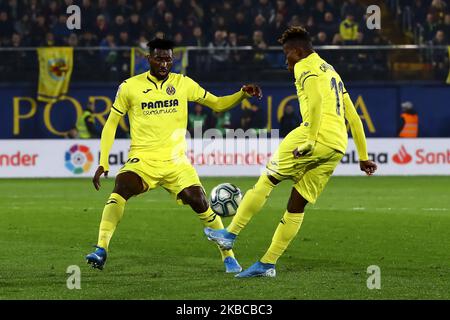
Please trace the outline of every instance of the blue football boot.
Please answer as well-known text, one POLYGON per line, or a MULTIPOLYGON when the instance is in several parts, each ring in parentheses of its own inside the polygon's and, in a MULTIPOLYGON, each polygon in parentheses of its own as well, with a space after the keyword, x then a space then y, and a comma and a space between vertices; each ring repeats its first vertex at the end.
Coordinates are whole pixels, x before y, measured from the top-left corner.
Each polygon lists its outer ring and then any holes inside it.
POLYGON ((204 232, 207 237, 210 241, 216 242, 219 247, 224 250, 229 250, 233 248, 234 242, 236 238, 236 235, 229 232, 225 229, 212 229, 208 227, 206 227, 205 229, 204 227, 204 232))
POLYGON ((234 257, 229 256, 224 259, 224 263, 226 271, 226 273, 238 273, 242 271, 242 267, 240 266, 238 262, 234 257))
POLYGON ((87 263, 91 265, 93 267, 91 268, 96 268, 102 270, 105 264, 107 257, 107 253, 105 249, 101 247, 97 246, 93 247, 97 248, 94 252, 87 255, 86 257, 87 263))
POLYGON ((247 269, 240 273, 234 276, 237 278, 260 277, 275 277, 276 275, 275 264, 263 263, 259 261, 258 261, 251 266, 247 269))

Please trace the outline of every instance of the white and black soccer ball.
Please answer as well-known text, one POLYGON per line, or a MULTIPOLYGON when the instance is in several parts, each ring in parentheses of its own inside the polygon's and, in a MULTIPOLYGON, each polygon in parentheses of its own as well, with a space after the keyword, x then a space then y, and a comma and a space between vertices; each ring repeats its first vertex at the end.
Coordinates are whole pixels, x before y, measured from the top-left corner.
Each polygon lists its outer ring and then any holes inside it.
POLYGON ((213 211, 218 215, 224 217, 232 216, 236 214, 239 205, 242 199, 242 194, 239 188, 234 185, 230 183, 222 183, 213 188, 210 195, 210 204, 213 211))

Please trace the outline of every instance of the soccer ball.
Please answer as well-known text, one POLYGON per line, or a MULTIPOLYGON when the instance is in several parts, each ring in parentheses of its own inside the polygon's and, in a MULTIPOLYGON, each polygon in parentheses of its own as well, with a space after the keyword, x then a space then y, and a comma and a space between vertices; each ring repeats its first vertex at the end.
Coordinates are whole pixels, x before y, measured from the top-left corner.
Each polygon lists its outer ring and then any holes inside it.
POLYGON ((232 216, 236 214, 237 209, 242 199, 242 194, 239 188, 232 184, 228 183, 222 183, 213 188, 210 195, 210 204, 213 211, 218 215, 224 217, 232 216))

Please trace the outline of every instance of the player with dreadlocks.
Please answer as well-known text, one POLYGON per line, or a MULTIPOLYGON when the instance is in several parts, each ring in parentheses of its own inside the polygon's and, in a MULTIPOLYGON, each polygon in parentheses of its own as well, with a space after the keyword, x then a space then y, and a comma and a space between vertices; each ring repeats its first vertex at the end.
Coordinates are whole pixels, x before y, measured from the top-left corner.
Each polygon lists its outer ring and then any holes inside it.
POLYGON ((275 277, 275 264, 299 231, 304 215, 305 206, 309 203, 314 204, 343 156, 347 147, 348 137, 346 125, 347 119, 358 151, 360 169, 368 175, 372 175, 378 167, 368 157, 365 135, 361 121, 339 75, 332 66, 322 59, 313 49, 309 34, 303 27, 291 27, 284 32, 279 40, 283 47, 288 70, 294 73, 296 87, 302 118, 302 124, 287 135, 266 166, 266 172, 262 174, 256 184, 245 195, 232 222, 226 229, 216 230, 205 228, 205 233, 209 239, 215 242, 223 249, 231 249, 237 236, 255 214, 260 211, 275 186, 280 182, 288 179, 293 181, 293 186, 286 210, 273 236, 271 246, 260 260, 236 276, 240 278, 260 276, 275 277))

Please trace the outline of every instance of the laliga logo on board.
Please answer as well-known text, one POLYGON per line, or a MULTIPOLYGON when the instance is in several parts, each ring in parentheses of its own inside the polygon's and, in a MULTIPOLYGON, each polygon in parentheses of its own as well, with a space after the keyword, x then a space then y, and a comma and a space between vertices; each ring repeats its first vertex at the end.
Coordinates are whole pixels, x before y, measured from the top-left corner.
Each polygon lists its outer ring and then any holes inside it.
POLYGON ((397 153, 393 155, 393 161, 398 164, 405 165, 403 164, 407 164, 412 161, 412 157, 407 151, 403 144, 397 153))
POLYGON ((70 171, 75 174, 81 174, 89 171, 92 165, 93 161, 93 156, 88 146, 75 144, 65 153, 65 167, 70 171))

